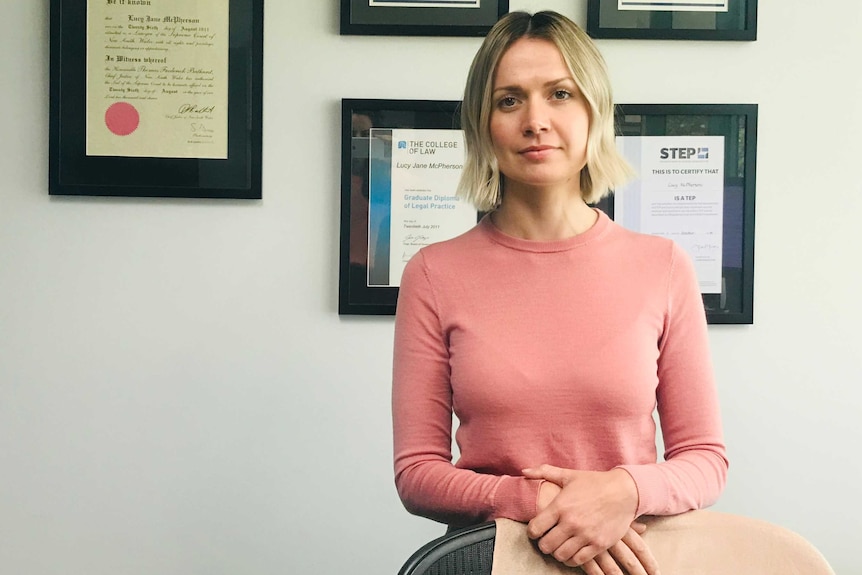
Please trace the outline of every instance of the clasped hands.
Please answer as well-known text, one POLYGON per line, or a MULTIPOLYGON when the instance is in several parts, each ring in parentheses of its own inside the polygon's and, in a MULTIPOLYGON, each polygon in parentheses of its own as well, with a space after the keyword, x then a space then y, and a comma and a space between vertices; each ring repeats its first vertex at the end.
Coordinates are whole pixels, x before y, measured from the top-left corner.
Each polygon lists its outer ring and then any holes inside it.
POLYGON ((614 469, 606 472, 580 471, 542 465, 538 467, 522 470, 526 478, 545 480, 539 491, 538 505, 539 513, 528 523, 527 535, 536 542, 539 549, 567 566, 579 567, 588 575, 658 575, 658 564, 640 535, 646 530, 646 525, 634 521, 638 500, 637 490, 632 477, 623 469, 614 469))

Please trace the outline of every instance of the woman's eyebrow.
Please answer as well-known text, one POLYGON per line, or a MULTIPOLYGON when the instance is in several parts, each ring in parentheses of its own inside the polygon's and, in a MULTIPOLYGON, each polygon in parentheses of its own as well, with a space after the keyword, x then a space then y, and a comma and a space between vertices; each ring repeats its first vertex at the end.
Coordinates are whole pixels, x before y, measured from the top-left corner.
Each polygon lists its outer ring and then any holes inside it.
MULTIPOLYGON (((519 85, 511 85, 507 86, 494 87, 492 94, 499 91, 516 92, 523 92, 524 88, 519 85)), ((542 87, 548 87, 562 83, 567 81, 574 82, 574 80, 569 76, 567 76, 545 82, 542 87)))

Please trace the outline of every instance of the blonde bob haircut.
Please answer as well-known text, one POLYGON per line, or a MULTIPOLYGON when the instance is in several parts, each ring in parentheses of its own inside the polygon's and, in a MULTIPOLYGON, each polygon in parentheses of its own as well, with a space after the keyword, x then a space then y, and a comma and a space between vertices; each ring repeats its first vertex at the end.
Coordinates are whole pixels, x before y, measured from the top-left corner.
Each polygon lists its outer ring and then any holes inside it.
POLYGON ((490 121, 494 105, 492 98, 496 70, 503 55, 514 42, 522 38, 539 39, 552 42, 562 54, 576 84, 589 106, 590 117, 587 145, 587 162, 580 175, 580 186, 583 199, 588 203, 595 203, 631 177, 631 169, 616 149, 614 138, 614 109, 611 89, 605 62, 594 43, 584 31, 568 18, 552 11, 543 11, 533 14, 516 11, 506 15, 497 22, 488 34, 473 60, 467 79, 461 110, 462 127, 465 133, 466 160, 457 191, 458 196, 471 203, 481 211, 490 211, 499 206, 502 200, 502 180, 490 137, 490 121))

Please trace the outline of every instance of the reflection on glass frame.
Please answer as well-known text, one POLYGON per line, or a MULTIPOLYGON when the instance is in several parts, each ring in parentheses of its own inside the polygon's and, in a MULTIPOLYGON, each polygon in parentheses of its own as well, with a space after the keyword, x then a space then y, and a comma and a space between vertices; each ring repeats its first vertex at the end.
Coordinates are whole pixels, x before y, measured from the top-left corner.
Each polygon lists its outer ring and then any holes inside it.
MULTIPOLYGON (((708 324, 753 324, 753 303, 755 179, 757 128, 757 104, 619 104, 616 111, 617 136, 719 136, 724 138, 724 181, 722 209, 721 276, 719 293, 702 293, 708 324)), ((609 215, 613 216, 613 204, 609 215)))
POLYGON ((685 1, 670 1, 655 2, 644 0, 588 0, 587 15, 587 33, 594 38, 637 39, 733 40, 738 41, 755 41, 757 32, 757 0, 716 0, 699 2, 685 1))
POLYGON ((122 22, 109 22, 113 15, 88 12, 88 2, 76 0, 51 0, 49 183, 49 194, 56 195, 261 199, 263 32, 263 0, 225 0, 226 13, 208 13, 224 27, 210 29, 208 21, 182 13, 175 3, 170 14, 152 12, 146 5, 100 4, 100 11, 116 10, 122 22), (146 107, 161 98, 160 108, 150 116, 165 124, 160 133, 143 138, 130 151, 127 141, 103 144, 96 154, 92 149, 96 132, 88 122, 88 96, 98 95, 108 81, 126 83, 118 88, 124 95, 142 91, 151 93, 123 97, 98 117, 110 131, 109 137, 124 137, 144 126, 146 107), (93 45, 104 48, 105 80, 88 77, 88 48, 93 45), (189 93, 188 102, 178 106, 165 95, 175 88, 163 82, 179 82, 179 93, 189 93), (220 151, 213 155, 202 146, 215 133, 220 140, 220 151), (159 142, 171 139, 184 140, 184 151, 168 150, 159 142), (216 93, 213 107, 203 104, 199 93, 216 93), (116 38, 132 48, 116 49, 107 41, 116 38), (213 42, 220 46, 218 53, 202 54, 213 42), (215 30, 226 30, 219 45, 215 30), (213 108, 222 112, 211 125, 213 108), (186 64, 191 52, 195 66, 186 64), (182 55, 176 45, 183 38, 182 55), (120 64, 123 69, 108 68, 120 64), (169 41, 169 34, 179 34, 169 41))
POLYGON ((432 101, 343 99, 342 104, 342 152, 339 314, 394 315, 398 289, 384 279, 389 276, 389 258, 376 257, 377 253, 388 254, 390 236, 387 228, 386 223, 373 221, 376 214, 389 213, 390 194, 388 189, 374 195, 371 184, 372 156, 370 148, 372 130, 423 129, 460 130, 458 101, 432 101), (377 197, 386 204, 382 209, 374 210, 372 197, 377 197))
POLYGON ((414 36, 484 36, 498 19, 509 11, 509 0, 423 0, 341 0, 340 17, 340 35, 391 35, 414 36))

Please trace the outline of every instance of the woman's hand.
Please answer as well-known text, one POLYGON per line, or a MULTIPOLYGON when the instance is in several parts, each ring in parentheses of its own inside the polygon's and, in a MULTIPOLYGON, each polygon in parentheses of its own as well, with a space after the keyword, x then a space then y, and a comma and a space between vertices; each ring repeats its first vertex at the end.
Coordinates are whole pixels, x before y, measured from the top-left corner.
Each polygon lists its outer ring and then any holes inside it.
POLYGON ((528 536, 536 540, 541 551, 570 566, 582 566, 591 575, 594 567, 610 566, 616 556, 627 563, 640 556, 623 539, 627 537, 629 542, 639 549, 640 536, 631 529, 637 505, 637 491, 633 481, 627 472, 618 468, 607 472, 577 471, 546 465, 522 471, 527 478, 546 480, 540 489, 538 504, 540 511, 528 525, 528 536), (585 565, 595 559, 595 565, 585 565))
POLYGON ((593 559, 580 566, 587 575, 659 575, 658 563, 641 536, 646 531, 646 525, 634 521, 629 530, 623 538, 606 551, 601 553, 593 559))

